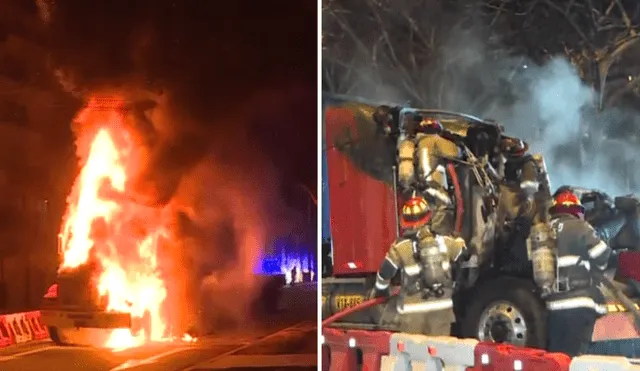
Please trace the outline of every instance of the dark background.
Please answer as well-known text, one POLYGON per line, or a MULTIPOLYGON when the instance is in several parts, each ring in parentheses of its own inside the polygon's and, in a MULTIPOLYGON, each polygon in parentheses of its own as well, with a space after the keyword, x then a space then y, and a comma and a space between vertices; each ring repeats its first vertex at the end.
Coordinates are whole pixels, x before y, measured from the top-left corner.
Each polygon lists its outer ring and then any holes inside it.
MULTIPOLYGON (((283 195, 291 194, 301 184, 316 190, 316 120, 317 6, 314 0, 280 1, 218 1, 83 0, 41 1, 4 0, 0 4, 0 187, 3 196, 0 204, 0 310, 13 311, 37 306, 41 296, 56 275, 56 238, 67 195, 77 169, 70 121, 89 92, 99 89, 114 89, 131 86, 170 93, 170 105, 184 120, 170 125, 178 140, 158 160, 158 168, 174 167, 182 170, 194 165, 210 148, 218 148, 226 157, 242 156, 243 149, 234 148, 233 143, 242 143, 271 161, 277 170, 283 195), (62 86, 57 76, 65 76, 62 86)), ((287 197, 292 207, 306 212, 308 201, 303 197, 287 197)))

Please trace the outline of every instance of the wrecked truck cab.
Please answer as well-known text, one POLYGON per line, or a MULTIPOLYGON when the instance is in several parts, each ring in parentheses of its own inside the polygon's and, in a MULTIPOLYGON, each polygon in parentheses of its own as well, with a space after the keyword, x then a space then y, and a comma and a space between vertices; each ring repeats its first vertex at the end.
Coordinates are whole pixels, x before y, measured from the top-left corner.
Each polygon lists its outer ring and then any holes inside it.
MULTIPOLYGON (((393 115, 398 122, 391 130, 380 130, 372 114, 376 112, 377 104, 355 101, 339 97, 326 96, 323 102, 324 123, 323 149, 327 183, 322 192, 327 194, 329 209, 323 222, 330 226, 332 249, 332 270, 322 283, 323 306, 323 319, 363 302, 373 287, 376 273, 390 245, 398 235, 398 214, 403 195, 396 189, 394 169, 397 165, 397 137, 422 118, 436 117, 445 129, 474 154, 488 159, 489 163, 493 163, 496 146, 506 138, 498 124, 467 115, 439 110, 401 108, 393 115)), ((457 325, 454 333, 462 332, 458 329, 464 325, 471 337, 478 337, 480 318, 499 318, 503 308, 506 314, 516 314, 515 308, 522 315, 508 317, 530 326, 512 342, 538 347, 544 347, 544 306, 536 293, 531 275, 521 271, 506 276, 502 270, 497 269, 484 274, 461 295, 453 298, 457 325), (495 303, 506 302, 512 304, 497 307, 501 312, 486 316, 482 314, 495 303), (491 301, 477 301, 473 309, 475 291, 483 291, 491 301), (511 302, 524 297, 526 301, 511 302), (478 315, 470 315, 470 308, 478 315)), ((461 226, 460 235, 468 242, 477 229, 475 210, 482 210, 484 200, 479 194, 475 173, 467 166, 455 166, 450 192, 456 193, 457 205, 456 226, 461 226)), ((394 331, 402 327, 410 328, 412 332, 421 333, 426 330, 417 326, 423 313, 404 315, 398 325, 381 324, 383 307, 377 307, 347 315, 333 325, 348 328, 377 328, 394 331)), ((499 326, 486 322, 487 330, 499 326)), ((397 284, 401 279, 397 277, 391 282, 397 284)))

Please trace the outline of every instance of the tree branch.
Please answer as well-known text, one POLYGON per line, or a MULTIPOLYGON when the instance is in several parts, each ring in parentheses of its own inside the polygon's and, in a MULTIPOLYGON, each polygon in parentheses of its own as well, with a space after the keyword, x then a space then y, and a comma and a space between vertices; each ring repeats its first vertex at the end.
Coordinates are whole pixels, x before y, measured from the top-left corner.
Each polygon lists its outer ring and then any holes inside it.
POLYGON ((622 16, 623 21, 625 25, 630 33, 631 36, 635 36, 636 32, 633 28, 631 21, 626 11, 619 0, 614 0, 613 3, 615 3, 617 6, 622 16))
POLYGON ((570 14, 564 11, 558 6, 554 0, 545 0, 545 3, 551 8, 555 10, 564 16, 568 23, 580 37, 589 47, 593 47, 592 43, 583 32, 579 26, 575 22, 571 17, 570 14))

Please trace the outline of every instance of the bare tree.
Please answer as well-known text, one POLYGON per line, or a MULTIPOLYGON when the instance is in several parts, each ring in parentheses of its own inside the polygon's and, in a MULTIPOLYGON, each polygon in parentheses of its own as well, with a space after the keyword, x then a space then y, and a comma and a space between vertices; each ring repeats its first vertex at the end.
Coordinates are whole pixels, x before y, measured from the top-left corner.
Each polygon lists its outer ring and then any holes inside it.
POLYGON ((524 47, 523 52, 539 60, 547 58, 552 55, 564 53, 579 71, 584 81, 599 91, 597 106, 601 111, 607 104, 614 104, 621 94, 620 89, 629 91, 635 83, 628 73, 619 74, 621 70, 628 69, 629 64, 615 64, 636 45, 639 39, 637 23, 640 19, 640 3, 634 1, 614 0, 539 0, 532 1, 514 0, 484 0, 482 6, 486 15, 490 17, 493 30, 502 34, 504 42, 524 47), (609 79, 614 85, 613 90, 607 95, 607 83, 609 79))
POLYGON ((452 1, 422 0, 415 1, 401 0, 324 0, 323 5, 323 76, 326 89, 332 92, 347 93, 375 90, 382 86, 396 86, 405 98, 417 104, 428 105, 437 104, 443 94, 435 94, 427 88, 442 86, 442 75, 447 73, 447 65, 441 63, 442 47, 447 37, 446 33, 442 31, 459 23, 461 14, 459 5, 452 1))
MULTIPOLYGON (((636 22, 640 22, 640 3, 632 0, 457 0, 428 0, 406 1, 374 0, 323 0, 323 69, 325 88, 330 91, 344 93, 363 90, 370 91, 383 83, 396 86, 410 99, 418 104, 437 105, 442 102, 442 93, 433 90, 455 85, 451 80, 456 78, 449 67, 457 62, 449 55, 443 59, 444 47, 452 30, 467 27, 486 34, 483 41, 489 46, 501 44, 494 52, 526 56, 540 63, 554 55, 565 54, 578 70, 583 80, 600 92, 597 105, 600 109, 618 102, 624 94, 638 90, 637 71, 630 67, 633 63, 622 63, 628 54, 633 60, 639 52, 634 50, 639 38, 636 22)), ((504 55, 496 55, 494 60, 498 60, 504 55)))

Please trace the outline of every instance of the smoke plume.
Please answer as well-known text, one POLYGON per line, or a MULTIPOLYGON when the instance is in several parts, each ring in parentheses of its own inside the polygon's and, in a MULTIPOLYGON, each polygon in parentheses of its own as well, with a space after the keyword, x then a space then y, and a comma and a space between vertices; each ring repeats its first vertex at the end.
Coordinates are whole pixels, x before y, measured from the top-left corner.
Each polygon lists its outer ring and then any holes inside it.
POLYGON ((457 87, 444 101, 447 108, 498 120, 505 126, 508 133, 520 137, 529 142, 532 151, 541 153, 545 156, 553 188, 566 184, 603 190, 615 195, 629 191, 628 185, 622 179, 620 167, 639 153, 631 150, 631 144, 621 140, 606 139, 602 135, 622 120, 633 120, 633 113, 614 109, 596 110, 596 92, 582 81, 575 68, 562 56, 554 57, 539 65, 525 56, 513 56, 489 46, 469 32, 459 31, 453 34, 444 51, 442 58, 460 62, 461 66, 450 67, 456 72, 463 71, 463 78, 468 80, 472 89, 464 89, 464 85, 457 87), (579 142, 592 138, 594 144, 587 153, 582 150, 579 142), (480 94, 484 99, 476 99, 480 94))

